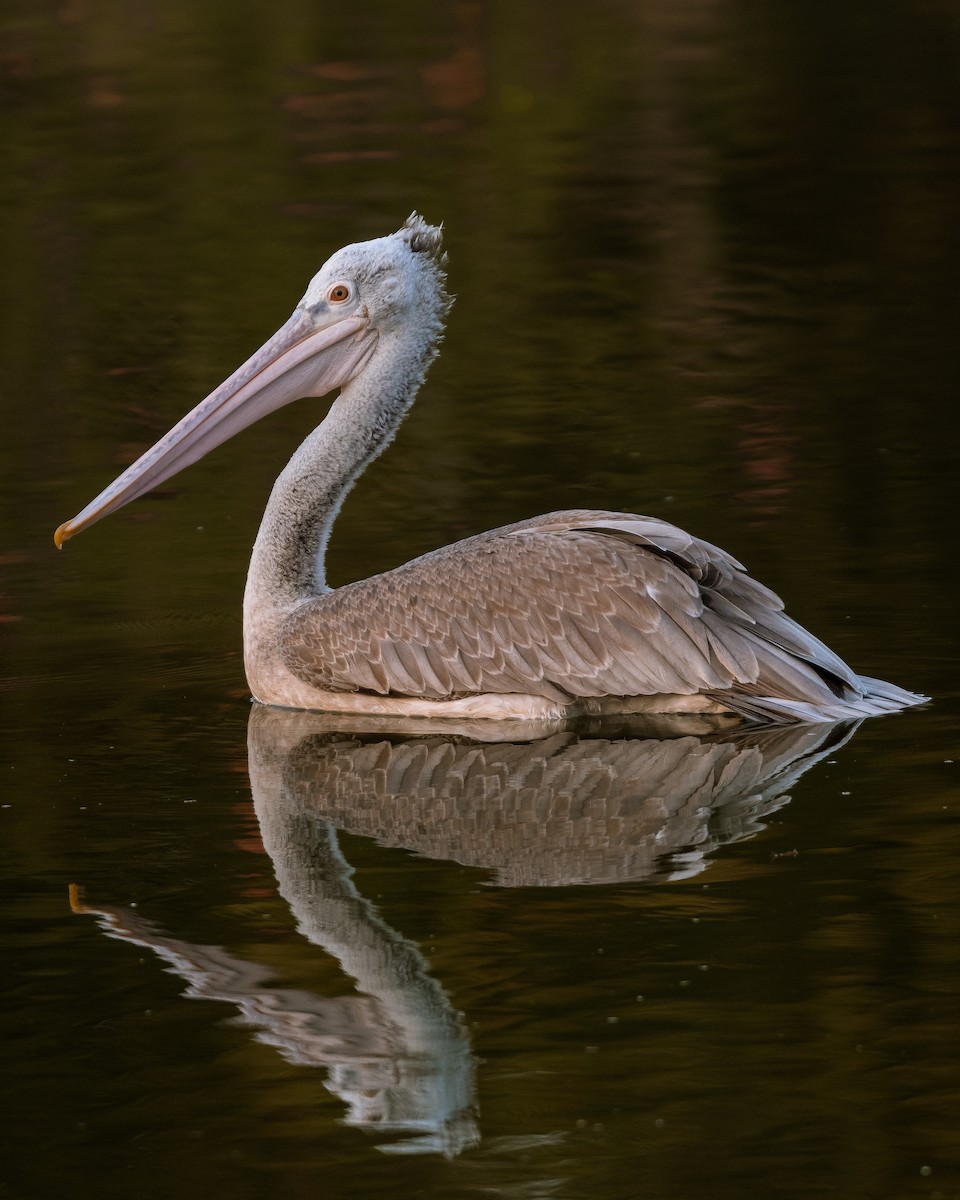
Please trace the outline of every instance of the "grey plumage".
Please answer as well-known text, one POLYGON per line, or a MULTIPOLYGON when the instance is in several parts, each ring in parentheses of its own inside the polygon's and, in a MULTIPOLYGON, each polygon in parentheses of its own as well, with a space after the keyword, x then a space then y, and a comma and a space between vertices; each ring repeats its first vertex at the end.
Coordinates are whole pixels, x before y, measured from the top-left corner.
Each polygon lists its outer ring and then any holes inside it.
POLYGON ((417 558, 400 567, 307 600, 279 628, 278 650, 291 671, 317 688, 446 699, 478 692, 534 694, 566 705, 582 698, 704 694, 749 717, 777 720, 840 719, 890 711, 910 702, 909 692, 861 678, 820 641, 787 616, 777 595, 751 578, 731 555, 662 521, 630 514, 578 510, 549 514, 478 535, 417 558))

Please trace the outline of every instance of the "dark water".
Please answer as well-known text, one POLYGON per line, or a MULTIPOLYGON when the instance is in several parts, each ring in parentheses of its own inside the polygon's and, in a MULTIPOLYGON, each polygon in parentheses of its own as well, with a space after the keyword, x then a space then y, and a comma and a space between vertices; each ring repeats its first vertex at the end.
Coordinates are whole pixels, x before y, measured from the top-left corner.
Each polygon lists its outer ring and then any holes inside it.
POLYGON ((956 514, 960 323, 960 18, 947 0, 731 3, 244 5, 205 0, 147 5, 7 3, 0 14, 0 351, 0 592, 2 992, 0 1196, 331 1196, 530 1197, 960 1197, 960 828, 956 514), (247 555, 271 480, 323 405, 294 406, 56 555, 51 532, 277 327, 332 248, 394 229, 412 207, 446 224, 456 302, 443 354, 399 439, 349 500, 336 533, 331 578, 356 578, 468 533, 556 507, 588 505, 658 513, 732 550, 856 667, 934 696, 931 706, 861 726, 770 737, 699 736, 683 730, 595 730, 509 744, 320 730, 291 714, 251 718, 240 658, 239 602, 247 555))

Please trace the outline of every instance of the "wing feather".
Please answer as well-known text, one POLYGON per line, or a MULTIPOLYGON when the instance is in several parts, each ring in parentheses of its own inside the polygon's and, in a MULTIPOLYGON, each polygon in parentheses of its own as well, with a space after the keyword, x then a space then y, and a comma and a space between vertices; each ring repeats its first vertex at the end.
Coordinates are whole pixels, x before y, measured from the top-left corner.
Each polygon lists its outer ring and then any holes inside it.
POLYGON ((751 714, 791 720, 793 711, 845 697, 861 681, 835 654, 785 614, 779 596, 746 575, 740 563, 724 551, 665 522, 629 514, 577 511, 550 514, 461 541, 388 572, 304 601, 280 629, 283 661, 298 677, 324 690, 364 691, 441 699, 481 692, 522 692, 566 702, 580 697, 708 694, 751 714))

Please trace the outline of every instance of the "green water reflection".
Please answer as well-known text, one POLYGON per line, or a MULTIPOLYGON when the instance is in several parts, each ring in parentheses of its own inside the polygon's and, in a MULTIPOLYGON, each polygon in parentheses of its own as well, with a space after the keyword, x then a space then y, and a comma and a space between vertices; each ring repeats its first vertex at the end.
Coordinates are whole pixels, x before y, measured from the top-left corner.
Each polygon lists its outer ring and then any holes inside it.
MULTIPOLYGON (((232 4, 211 0, 146 5, 11 2, 0 12, 0 354, 0 674, 3 1105, 0 1195, 344 1196, 953 1196, 960 1195, 958 985, 957 570, 960 217, 960 24, 950 3, 574 3, 232 4), (438 1005, 454 1073, 413 1073, 422 1097, 445 1088, 459 1141, 400 1158, 377 1147, 439 1136, 435 1128, 376 1134, 353 1120, 345 1063, 299 1062, 227 996, 188 1002, 189 977, 157 949, 261 967, 260 993, 320 997, 328 1016, 376 1007, 291 898, 251 799, 238 608, 247 555, 271 480, 323 405, 294 406, 56 555, 51 532, 255 348, 284 319, 317 265, 338 245, 392 230, 412 207, 445 222, 455 306, 442 356, 399 439, 348 501, 332 545, 331 579, 354 579, 466 534, 554 508, 582 505, 658 513, 731 550, 858 669, 935 696, 932 707, 866 725, 733 827, 705 803, 648 846, 621 812, 586 856, 609 872, 589 887, 553 841, 552 878, 523 873, 557 820, 535 808, 557 781, 530 782, 524 870, 496 861, 497 828, 477 825, 474 844, 424 801, 419 839, 364 824, 356 799, 335 810, 341 881, 438 1005), (68 884, 83 884, 86 903, 139 930, 141 945, 110 938, 68 906, 68 884)), ((311 858, 319 897, 333 845, 283 834, 290 855, 311 858)), ((651 780, 601 760, 608 783, 651 780)))

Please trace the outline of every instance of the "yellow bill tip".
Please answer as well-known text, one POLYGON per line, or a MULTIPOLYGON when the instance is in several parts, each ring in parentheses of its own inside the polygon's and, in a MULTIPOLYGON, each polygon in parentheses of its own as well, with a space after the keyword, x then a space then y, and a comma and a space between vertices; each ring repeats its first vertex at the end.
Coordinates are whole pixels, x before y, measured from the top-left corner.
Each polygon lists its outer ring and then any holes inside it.
POLYGON ((73 535, 69 527, 70 522, 66 522, 58 527, 54 535, 54 541, 57 549, 62 549, 64 543, 73 535))

